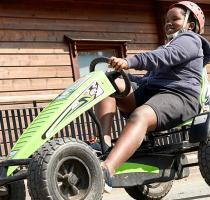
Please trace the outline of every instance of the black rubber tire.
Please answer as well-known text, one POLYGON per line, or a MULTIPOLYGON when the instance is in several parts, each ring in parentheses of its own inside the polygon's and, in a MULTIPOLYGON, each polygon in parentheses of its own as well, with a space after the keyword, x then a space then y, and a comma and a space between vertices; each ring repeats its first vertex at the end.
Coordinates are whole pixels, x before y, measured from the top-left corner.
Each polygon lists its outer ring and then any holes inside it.
POLYGON ((29 176, 28 180, 29 192, 33 200, 41 200, 45 199, 52 200, 65 200, 69 198, 69 196, 71 200, 80 200, 84 199, 89 200, 98 199, 98 200, 102 199, 103 189, 104 191, 104 184, 102 172, 99 160, 93 151, 88 145, 83 142, 74 139, 64 138, 58 138, 60 139, 55 139, 48 142, 41 148, 38 151, 33 157, 32 161, 29 166, 29 176))
POLYGON ((6 187, 8 187, 8 194, 9 195, 5 196, 0 197, 0 200, 25 200, 26 198, 26 192, 25 187, 24 180, 19 180, 21 181, 17 181, 7 185, 6 187))
POLYGON ((137 200, 159 200, 166 196, 171 189, 172 185, 173 185, 173 181, 170 181, 168 182, 155 183, 151 184, 138 186, 130 187, 125 188, 125 191, 133 198, 137 200))
POLYGON ((206 142, 208 143, 200 143, 198 153, 198 158, 199 168, 202 176, 207 184, 210 186, 210 141, 206 142))

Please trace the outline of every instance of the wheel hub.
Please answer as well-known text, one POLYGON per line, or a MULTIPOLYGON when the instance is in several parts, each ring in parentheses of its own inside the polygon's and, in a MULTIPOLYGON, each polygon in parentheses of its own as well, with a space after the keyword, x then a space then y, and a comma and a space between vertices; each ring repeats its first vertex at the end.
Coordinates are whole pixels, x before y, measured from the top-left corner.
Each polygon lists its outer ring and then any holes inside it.
POLYGON ((63 160, 61 160, 58 168, 57 175, 57 185, 60 193, 63 198, 66 199, 72 198, 72 200, 75 199, 84 199, 89 189, 90 180, 90 176, 88 170, 86 166, 82 161, 77 158, 73 157, 74 158, 70 157, 63 160))
POLYGON ((74 174, 71 172, 68 174, 64 175, 64 177, 62 178, 64 178, 63 182, 68 183, 70 185, 75 185, 79 182, 79 178, 74 174))

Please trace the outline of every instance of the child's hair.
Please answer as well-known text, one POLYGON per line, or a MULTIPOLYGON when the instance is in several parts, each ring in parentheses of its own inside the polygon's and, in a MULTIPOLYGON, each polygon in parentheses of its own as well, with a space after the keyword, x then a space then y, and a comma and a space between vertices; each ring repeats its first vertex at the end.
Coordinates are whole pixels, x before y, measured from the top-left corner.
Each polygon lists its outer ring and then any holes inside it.
MULTIPOLYGON (((197 33, 196 29, 197 31, 198 29, 197 25, 198 27, 199 25, 198 21, 192 12, 190 12, 190 14, 188 18, 188 23, 193 22, 195 23, 195 26, 192 31, 196 32, 197 33)), ((178 7, 182 9, 184 17, 185 15, 186 17, 187 9, 187 8, 181 5, 177 5, 176 7, 178 7)))

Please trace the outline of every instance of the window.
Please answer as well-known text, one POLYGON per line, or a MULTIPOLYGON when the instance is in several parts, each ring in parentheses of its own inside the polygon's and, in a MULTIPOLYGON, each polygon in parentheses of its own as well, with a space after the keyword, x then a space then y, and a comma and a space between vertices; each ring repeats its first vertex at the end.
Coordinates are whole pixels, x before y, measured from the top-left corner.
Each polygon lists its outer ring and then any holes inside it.
MULTIPOLYGON (((89 65, 92 60, 97 57, 102 56, 109 57, 113 56, 122 57, 126 57, 126 42, 128 41, 122 40, 104 40, 82 39, 73 39, 67 36, 65 36, 65 40, 68 44, 69 45, 70 55, 73 73, 74 80, 75 80, 88 73, 89 73, 89 65)), ((97 69, 99 69, 105 71, 107 67, 107 65, 103 63, 99 65, 97 65, 97 69)))
MULTIPOLYGON (((103 56, 108 57, 114 56, 115 55, 115 51, 112 49, 108 50, 104 50, 84 51, 79 51, 78 54, 78 62, 80 69, 80 76, 83 76, 89 72, 89 65, 92 60, 97 57, 103 56)), ((99 69, 105 71, 107 67, 107 65, 103 63, 102 63, 96 67, 99 69)))

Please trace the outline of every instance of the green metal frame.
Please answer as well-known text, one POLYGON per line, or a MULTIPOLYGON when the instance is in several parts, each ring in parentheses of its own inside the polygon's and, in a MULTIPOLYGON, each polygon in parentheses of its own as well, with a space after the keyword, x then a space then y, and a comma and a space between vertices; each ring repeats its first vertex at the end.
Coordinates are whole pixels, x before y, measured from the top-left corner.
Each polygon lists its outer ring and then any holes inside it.
POLYGON ((158 167, 149 165, 141 164, 137 163, 125 162, 123 165, 118 168, 115 174, 115 175, 127 173, 141 172, 148 173, 159 173, 159 171, 160 171, 158 167))

